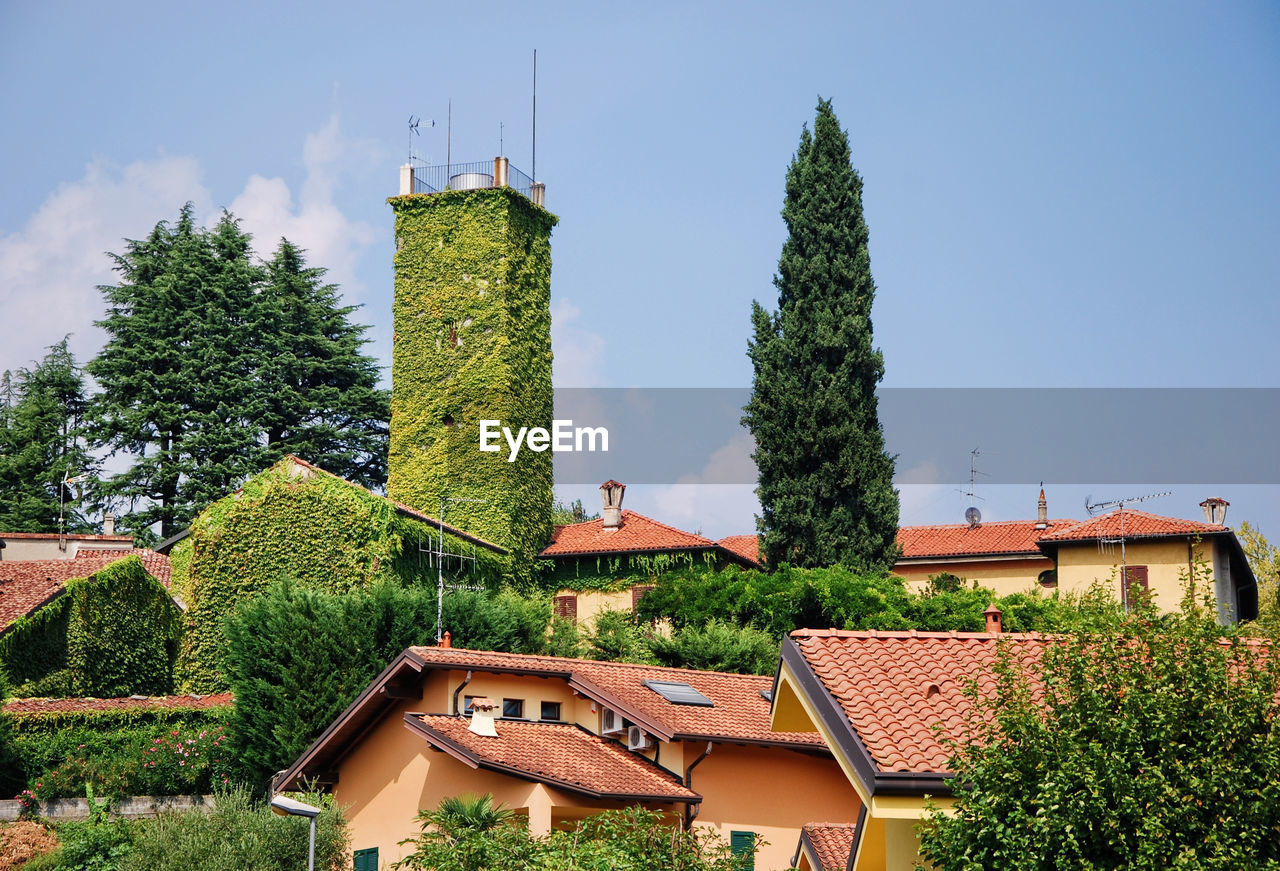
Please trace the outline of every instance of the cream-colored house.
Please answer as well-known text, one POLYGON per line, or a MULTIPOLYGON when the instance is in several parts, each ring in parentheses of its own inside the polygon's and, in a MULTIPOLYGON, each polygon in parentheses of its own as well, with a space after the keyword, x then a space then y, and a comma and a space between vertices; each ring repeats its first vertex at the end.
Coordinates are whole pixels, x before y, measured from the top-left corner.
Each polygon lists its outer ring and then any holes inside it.
POLYGON ((754 868, 787 868, 803 825, 814 820, 854 821, 860 804, 818 733, 779 733, 770 729, 770 678, 603 662, 444 648, 414 647, 401 654, 276 782, 277 790, 298 789, 305 781, 326 784, 347 811, 355 856, 364 868, 386 867, 408 851, 398 843, 419 833, 415 815, 452 795, 493 793, 495 800, 526 816, 531 833, 542 834, 608 808, 637 804, 666 814, 676 823, 713 829, 731 844, 749 844, 757 835, 767 843, 756 854, 754 868))

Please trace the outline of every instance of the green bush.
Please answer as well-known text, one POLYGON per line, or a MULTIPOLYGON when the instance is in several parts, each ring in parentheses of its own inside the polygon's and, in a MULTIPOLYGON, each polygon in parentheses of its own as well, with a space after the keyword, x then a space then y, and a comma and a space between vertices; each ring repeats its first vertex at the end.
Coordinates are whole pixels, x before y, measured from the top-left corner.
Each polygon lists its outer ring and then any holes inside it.
POLYGON ((587 658, 617 662, 649 662, 649 652, 635 615, 627 611, 604 610, 595 615, 592 627, 586 638, 585 650, 587 658))
POLYGON ((773 674, 777 666, 779 651, 778 642, 763 631, 749 627, 740 627, 714 618, 701 627, 685 626, 668 637, 652 632, 646 639, 651 657, 662 665, 674 667, 746 674, 773 674))
MULTIPOLYGON (((242 775, 251 783, 264 784, 269 776, 289 765, 394 657, 409 646, 435 644, 436 589, 404 589, 386 582, 370 590, 337 595, 281 583, 242 603, 228 623, 227 671, 236 700, 232 731, 235 752, 243 764, 242 775)), ((514 593, 459 590, 446 594, 443 619, 455 646, 526 653, 543 651, 551 605, 543 598, 526 599, 514 593)))

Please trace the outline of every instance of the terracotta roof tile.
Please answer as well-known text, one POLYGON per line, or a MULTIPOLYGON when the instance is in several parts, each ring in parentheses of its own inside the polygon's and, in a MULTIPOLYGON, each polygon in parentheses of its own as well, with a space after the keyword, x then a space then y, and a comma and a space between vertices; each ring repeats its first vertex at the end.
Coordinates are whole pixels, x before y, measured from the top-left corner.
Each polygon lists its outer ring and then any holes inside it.
POLYGON ((586 693, 614 700, 628 718, 670 736, 778 744, 823 746, 818 733, 783 733, 770 731, 770 702, 760 694, 772 688, 772 677, 701 671, 632 664, 448 648, 414 647, 411 652, 433 666, 457 668, 478 668, 497 672, 510 671, 560 677, 586 693), (713 707, 674 704, 643 684, 646 679, 685 682, 712 700, 713 707))
POLYGON ((702 536, 680 530, 629 510, 622 510, 622 526, 610 531, 605 531, 602 518, 581 523, 555 527, 551 542, 541 553, 541 557, 617 553, 635 553, 676 550, 715 549, 716 543, 702 536))
POLYGON ((762 543, 758 535, 738 535, 728 536, 717 541, 719 546, 737 555, 758 565, 763 565, 765 561, 762 552, 762 543))
POLYGON ((4 713, 19 716, 34 716, 59 713, 136 710, 180 709, 201 710, 232 706, 233 698, 230 692, 203 696, 193 695, 131 698, 98 699, 90 698, 37 698, 12 700, 3 706, 4 713))
POLYGON ((77 552, 76 559, 97 559, 106 564, 130 555, 136 555, 142 560, 148 572, 167 588, 171 586, 171 567, 169 557, 153 550, 142 548, 134 548, 126 550, 116 550, 101 548, 88 548, 82 547, 77 552))
POLYGON ((995 679, 991 668, 996 661, 998 643, 1011 644, 1016 655, 1027 665, 1037 663, 1047 640, 1035 634, 1017 634, 890 632, 858 632, 835 630, 799 630, 791 634, 807 664, 841 708, 876 765, 884 772, 946 773, 950 753, 942 742, 944 738, 961 739, 971 704, 963 693, 969 679, 976 680, 982 693, 994 693, 995 679))
MULTIPOLYGON (((1135 510, 1124 510, 1123 515, 1123 532, 1126 539, 1222 533, 1228 531, 1228 527, 1224 526, 1152 514, 1135 510)), ((1117 510, 1053 532, 1041 539, 1047 543, 1119 537, 1121 530, 1121 512, 1117 510)))
POLYGON ((593 735, 574 725, 505 720, 495 722, 497 737, 480 736, 469 731, 469 719, 444 715, 408 714, 421 728, 416 730, 432 744, 482 767, 496 769, 592 796, 620 798, 649 798, 655 800, 699 800, 701 796, 682 785, 675 776, 616 742, 593 735))
POLYGON ((813 859, 817 859, 815 871, 843 871, 847 866, 849 855, 855 842, 856 824, 850 823, 810 823, 802 827, 802 841, 809 850, 813 859))
POLYGON ((115 551, 103 550, 93 555, 74 559, 44 560, 0 561, 0 632, 6 629, 16 620, 31 613, 60 595, 68 581, 89 576, 110 564, 135 553, 141 557, 148 571, 168 586, 170 578, 169 557, 150 551, 115 551))
POLYGON ((967 524, 960 524, 900 527, 897 539, 901 550, 901 559, 915 559, 929 557, 1012 554, 1039 554, 1037 543, 1041 538, 1076 524, 1075 520, 1055 519, 1049 521, 1049 526, 1043 530, 1036 529, 1036 520, 1003 521, 984 523, 972 527, 967 524))

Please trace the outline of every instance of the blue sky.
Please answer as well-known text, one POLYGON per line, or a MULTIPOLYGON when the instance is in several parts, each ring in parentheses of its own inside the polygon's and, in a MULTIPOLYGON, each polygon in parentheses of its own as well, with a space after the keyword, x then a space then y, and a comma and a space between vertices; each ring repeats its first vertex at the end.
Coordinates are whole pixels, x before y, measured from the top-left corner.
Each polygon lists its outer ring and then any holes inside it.
MULTIPOLYGON (((0 205, 0 369, 25 365, 68 331, 82 360, 99 347, 97 284, 110 280, 109 252, 192 201, 205 220, 230 207, 267 251, 281 234, 308 248, 372 326, 373 352, 390 361, 391 209, 411 113, 438 122, 415 143, 432 160, 445 157, 448 103, 452 100, 454 160, 491 159, 502 140, 513 164, 529 173, 532 49, 538 49, 538 175, 561 222, 553 235, 556 381, 565 386, 743 386, 752 375, 745 354, 750 300, 776 301, 771 281, 785 230, 779 217, 785 168, 819 95, 832 97, 863 178, 877 296, 874 323, 890 386, 1280 387, 1280 296, 1280 7, 1273 3, 937 3, 360 4, 0 3, 0 162, 6 174, 0 205)), ((751 528, 749 488, 634 488, 628 506, 714 535, 751 528)), ((1208 494, 1233 501, 1229 522, 1251 519, 1280 539, 1280 488, 1267 483, 1218 492, 1209 481, 1149 504, 1153 511, 1191 517, 1208 494)), ((955 482, 925 481, 904 489, 904 522, 957 522, 966 503, 955 482)), ((990 487, 982 507, 991 519, 1030 515, 1035 487, 990 487)), ((1080 517, 1085 493, 1108 499, 1133 493, 1050 481, 1051 513, 1080 517)), ((1142 422, 1099 421, 1099 450, 1141 449, 1142 422)))

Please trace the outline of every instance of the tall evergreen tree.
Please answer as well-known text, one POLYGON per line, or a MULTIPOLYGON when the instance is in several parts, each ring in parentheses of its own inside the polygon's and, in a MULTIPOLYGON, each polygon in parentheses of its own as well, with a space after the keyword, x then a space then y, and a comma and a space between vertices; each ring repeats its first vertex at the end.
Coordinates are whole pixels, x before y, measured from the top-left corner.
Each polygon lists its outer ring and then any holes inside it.
POLYGON ((0 379, 0 530, 19 532, 60 532, 60 516, 66 521, 62 531, 85 532, 90 528, 76 494, 63 481, 93 472, 95 465, 84 444, 82 422, 86 402, 83 374, 63 338, 33 369, 21 369, 15 377, 6 371, 0 379))
POLYGON ((256 426, 263 432, 267 464, 290 452, 366 486, 381 486, 386 479, 389 394, 378 387, 377 361, 361 352, 366 328, 348 320, 357 307, 340 305, 337 285, 321 283, 326 269, 306 266, 302 250, 283 238, 272 259, 266 265, 266 280, 257 301, 254 335, 262 356, 256 384, 260 404, 254 411, 256 426))
POLYGON ((145 240, 128 240, 124 253, 114 256, 120 284, 101 288, 109 306, 106 319, 98 323, 108 332, 108 343, 87 368, 102 387, 91 408, 96 442, 132 456, 131 467, 101 484, 103 496, 128 501, 132 511, 123 521, 137 531, 159 522, 163 537, 181 530, 202 507, 289 451, 367 485, 381 484, 385 475, 388 395, 377 389, 375 361, 360 352, 364 328, 348 323, 352 308, 339 305, 336 287, 319 283, 324 270, 305 267, 301 251, 286 241, 266 266, 254 262, 250 236, 226 212, 211 231, 196 226, 188 203, 173 226, 161 221, 145 240))
POLYGON ((774 281, 780 295, 776 314, 753 302, 754 337, 747 350, 754 367, 754 387, 743 421, 755 437, 765 554, 772 565, 822 566, 838 563, 862 569, 890 566, 897 555, 898 496, 892 485, 894 458, 885 452, 875 390, 884 373, 882 353, 873 347, 871 313, 875 290, 869 264, 868 231, 862 213, 862 180, 852 166, 850 147, 828 100, 819 100, 813 134, 805 127, 787 174, 783 217, 789 232, 774 281))

